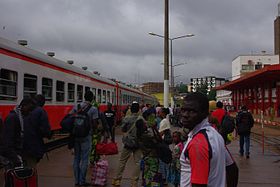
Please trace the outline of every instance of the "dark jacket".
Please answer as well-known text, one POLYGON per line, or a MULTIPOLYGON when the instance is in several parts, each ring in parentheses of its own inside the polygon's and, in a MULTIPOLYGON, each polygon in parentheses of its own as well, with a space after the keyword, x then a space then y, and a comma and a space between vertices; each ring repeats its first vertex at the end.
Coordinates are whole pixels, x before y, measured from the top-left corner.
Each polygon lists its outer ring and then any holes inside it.
POLYGON ((238 113, 236 117, 236 121, 237 131, 239 135, 243 135, 250 134, 251 130, 251 128, 252 128, 254 124, 254 120, 253 117, 250 112, 246 111, 242 111, 238 113))
POLYGON ((44 137, 49 138, 50 138, 51 134, 50 126, 47 114, 45 110, 41 107, 38 106, 27 116, 24 119, 24 135, 23 154, 34 157, 38 159, 41 159, 45 153, 45 149, 43 139, 44 137))
POLYGON ((19 163, 20 161, 17 156, 17 155, 21 155, 22 147, 22 141, 20 131, 21 133, 21 128, 19 119, 15 111, 11 111, 6 118, 4 122, 4 123, 1 136, 0 147, 1 152, 0 154, 7 158, 12 162, 15 163, 19 163))

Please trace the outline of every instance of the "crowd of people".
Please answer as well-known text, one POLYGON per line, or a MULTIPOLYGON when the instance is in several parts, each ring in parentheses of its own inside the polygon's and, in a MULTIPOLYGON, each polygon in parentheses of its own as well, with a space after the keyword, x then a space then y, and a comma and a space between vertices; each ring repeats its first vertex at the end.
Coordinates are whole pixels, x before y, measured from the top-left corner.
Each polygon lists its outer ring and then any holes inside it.
MULTIPOLYGON (((178 106, 173 110, 158 105, 153 107, 149 104, 142 106, 134 101, 123 113, 123 117, 120 126, 123 136, 122 140, 123 146, 115 175, 111 185, 120 186, 122 182, 123 172, 129 158, 133 156, 135 166, 131 176, 131 186, 136 187, 140 185, 139 179, 141 178, 142 186, 149 187, 172 184, 176 187, 201 186, 224 186, 233 187, 238 185, 238 168, 226 146, 228 138, 228 134, 221 133, 222 125, 227 112, 223 107, 222 103, 217 102, 217 109, 209 112, 209 102, 206 96, 200 93, 190 93, 183 99, 182 106, 178 106), (173 112, 173 121, 169 118, 173 112)), ((8 158, 11 167, 22 163, 34 168, 45 152, 43 138, 51 138, 51 132, 47 114, 43 107, 45 102, 43 95, 38 95, 34 98, 25 98, 8 116, 0 127, 1 136, 0 149, 1 158, 8 158)), ((107 110, 103 112, 99 110, 91 91, 87 91, 84 96, 85 101, 74 106, 69 116, 76 114, 86 114, 89 126, 88 132, 82 136, 78 136, 79 129, 71 130, 72 137, 68 147, 73 150, 74 159, 73 164, 74 177, 76 186, 87 186, 92 185, 85 180, 89 164, 95 164, 100 160, 100 156, 96 151, 96 145, 101 142, 107 142, 109 138, 115 143, 116 112, 112 108, 112 104, 108 103, 107 110)), ((244 142, 246 158, 249 158, 250 138, 250 132, 254 122, 252 116, 244 105, 236 118, 236 129, 240 137, 240 156, 244 156, 244 142)))

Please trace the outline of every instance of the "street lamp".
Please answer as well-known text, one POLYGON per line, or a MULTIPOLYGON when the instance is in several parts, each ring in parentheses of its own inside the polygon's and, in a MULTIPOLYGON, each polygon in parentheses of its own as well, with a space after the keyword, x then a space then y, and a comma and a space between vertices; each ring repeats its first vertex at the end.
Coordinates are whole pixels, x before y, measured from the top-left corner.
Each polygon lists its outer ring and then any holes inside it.
MULTIPOLYGON (((171 61, 173 61, 172 46, 173 48, 172 44, 173 40, 184 38, 196 36, 193 34, 185 34, 187 35, 177 36, 179 37, 168 38, 168 39, 170 42, 170 58, 171 74, 171 97, 173 100, 173 96, 174 82, 174 67, 183 64, 181 63, 180 63, 176 65, 173 66, 173 62, 171 61)), ((164 38, 164 36, 151 32, 147 33, 150 35, 159 37, 164 38)))

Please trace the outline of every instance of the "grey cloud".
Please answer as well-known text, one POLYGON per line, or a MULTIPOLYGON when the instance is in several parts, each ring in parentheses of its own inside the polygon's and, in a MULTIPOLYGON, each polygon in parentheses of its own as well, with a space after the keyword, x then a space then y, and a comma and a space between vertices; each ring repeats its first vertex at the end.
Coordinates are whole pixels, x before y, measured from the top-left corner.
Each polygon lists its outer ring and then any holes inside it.
MULTIPOLYGON (((61 0, 51 0, 47 1, 39 0, 1 0, 0 5, 0 28, 6 27, 0 31, 0 36, 16 41, 18 39, 27 39, 31 48, 44 52, 49 51, 56 51, 56 57, 64 60, 73 59, 77 66, 87 65, 90 70, 98 70, 103 75, 134 83, 149 81, 163 81, 163 68, 160 64, 163 60, 163 39, 147 35, 150 31, 159 34, 163 34, 163 1, 155 0, 77 0, 73 1, 61 0)), ((190 33, 194 33, 196 37, 173 40, 173 63, 189 62, 175 69, 176 75, 184 74, 176 79, 179 81, 188 82, 190 77, 198 77, 208 75, 213 75, 221 77, 230 77, 231 60, 241 54, 255 53, 265 49, 268 53, 273 53, 273 21, 277 13, 277 6, 278 0, 265 1, 261 0, 250 0, 246 1, 238 0, 233 1, 215 0, 208 1, 202 0, 178 0, 170 2, 170 38, 190 33)))

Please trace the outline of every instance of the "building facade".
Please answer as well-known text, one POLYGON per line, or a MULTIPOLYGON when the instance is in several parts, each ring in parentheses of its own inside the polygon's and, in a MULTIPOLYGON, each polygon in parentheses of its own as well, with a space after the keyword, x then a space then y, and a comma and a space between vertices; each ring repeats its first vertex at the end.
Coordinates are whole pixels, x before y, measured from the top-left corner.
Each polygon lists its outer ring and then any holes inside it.
POLYGON ((225 84, 217 88, 219 90, 228 90, 232 91, 232 103, 235 108, 238 109, 243 105, 247 106, 253 114, 258 115, 262 114, 272 119, 275 117, 280 117, 280 65, 280 64, 267 66, 254 72, 248 74, 240 78, 233 81, 228 82, 225 84))
POLYGON ((275 64, 279 64, 279 55, 276 55, 266 54, 263 52, 262 54, 250 55, 241 55, 235 58, 232 62, 232 80, 238 79, 239 78, 249 73, 260 69, 265 67, 269 65, 275 64))
POLYGON ((162 82, 146 82, 148 83, 143 83, 141 87, 141 90, 146 93, 148 94, 163 93, 164 87, 164 83, 162 82))

